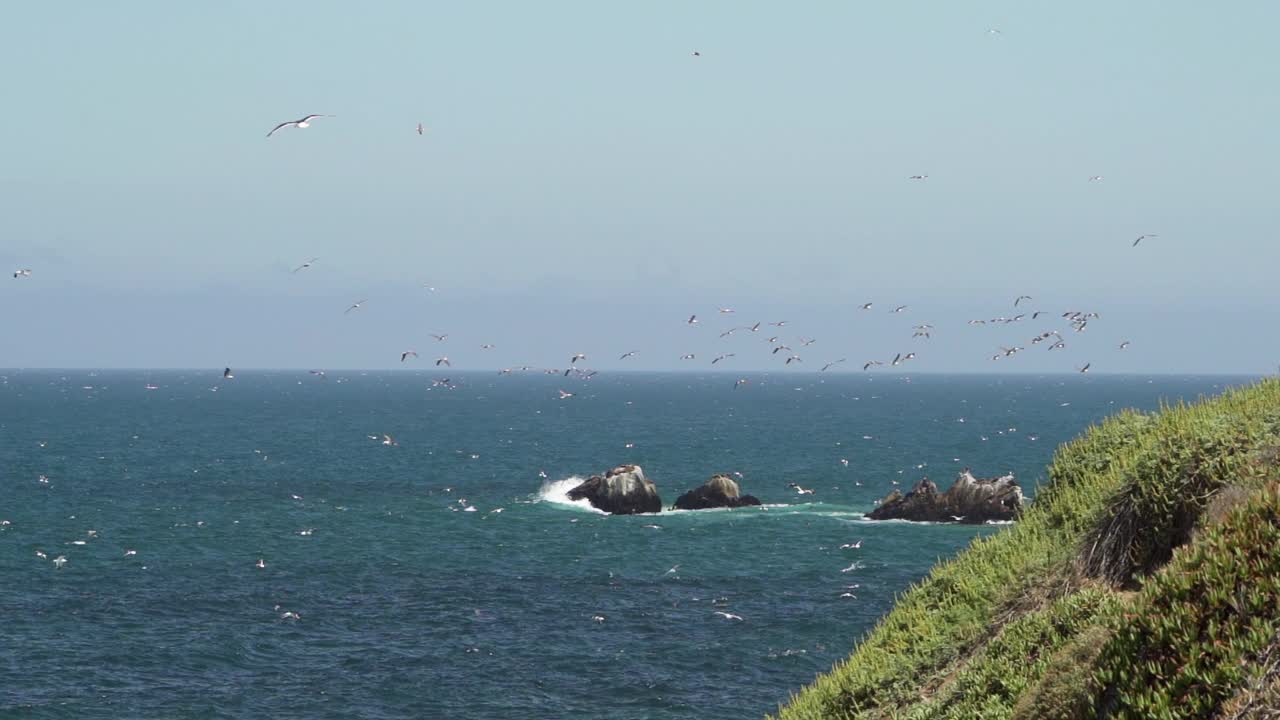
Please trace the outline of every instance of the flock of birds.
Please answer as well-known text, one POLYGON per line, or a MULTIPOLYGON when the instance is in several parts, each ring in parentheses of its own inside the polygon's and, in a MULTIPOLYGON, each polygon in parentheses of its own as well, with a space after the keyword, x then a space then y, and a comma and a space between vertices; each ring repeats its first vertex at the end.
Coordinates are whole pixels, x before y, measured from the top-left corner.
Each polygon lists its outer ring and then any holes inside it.
MULTIPOLYGON (((1034 296, 1022 294, 1013 299, 1012 314, 968 321, 971 326, 995 325, 1008 326, 1039 321, 1042 316, 1065 325, 1060 329, 1041 329, 1029 334, 1025 345, 1000 346, 991 356, 992 362, 1010 359, 1032 347, 1044 345, 1050 353, 1068 348, 1068 336, 1085 332, 1101 315, 1095 311, 1069 310, 1059 313, 1023 309, 1035 300, 1034 296)), ((754 351, 784 367, 799 366, 807 360, 801 353, 819 342, 813 337, 783 337, 788 320, 725 325, 717 330, 720 340, 728 341, 738 334, 761 338, 754 351)), ((590 381, 598 372, 584 366, 589 357, 585 352, 566 353, 567 361, 565 368, 536 368, 529 365, 501 368, 498 372, 505 375, 531 371, 590 381)), ((916 350, 900 349, 892 353, 860 361, 863 372, 882 367, 898 367, 917 359, 916 350)), ((271 138, 282 131, 308 129, 318 119, 333 118, 337 115, 312 113, 276 124, 265 136, 271 138)), ((904 342, 930 340, 938 330, 933 324, 922 322, 903 328, 904 342)), ((746 350, 717 352, 710 359, 711 366, 729 362, 746 350)), ((294 276, 312 269, 320 262, 320 257, 309 257, 291 270, 294 276)), ((848 357, 821 360, 818 372, 827 372, 848 362, 848 357)), ((398 352, 399 364, 405 364, 422 359, 416 349, 403 349, 398 352)), ((441 352, 429 360, 437 368, 453 367, 448 354, 441 352)), ((353 302, 343 310, 342 315, 351 315, 363 310, 368 302, 367 298, 353 302)), ((398 446, 397 442, 389 433, 367 436, 385 446, 398 446)), ((733 307, 718 306, 712 317, 732 318, 738 315, 733 307)), ((20 268, 13 271, 13 279, 23 281, 33 278, 32 268, 20 268)), ((690 328, 706 326, 703 319, 693 312, 683 323, 690 328)), ((1132 247, 1138 247, 1143 241, 1159 237, 1157 233, 1143 233, 1133 240, 1132 247)), ((450 377, 433 380, 433 386, 451 389, 455 386, 450 377)), ((443 348, 450 338, 448 333, 431 334, 433 341, 443 348)), ((894 305, 887 311, 895 316, 910 312, 909 305, 894 305)), ((640 356, 640 350, 629 350, 616 356, 619 362, 640 356)), ((697 362, 700 356, 695 351, 679 355, 680 362, 697 362)), ((741 616, 725 611, 715 611, 716 615, 731 621, 742 621, 741 616)), ((919 173, 905 177, 910 182, 928 182, 929 174, 919 173)), ((814 490, 792 483, 790 487, 800 495, 814 494, 814 490)), ((737 391, 752 381, 740 376, 732 384, 737 391)), ((559 389, 559 400, 575 398, 576 392, 559 389)), ((59 569, 68 562, 64 554, 50 560, 59 569)), ((225 367, 222 379, 229 382, 235 378, 232 367, 225 367)), ((863 312, 874 312, 875 302, 866 302, 857 307, 863 312)), ((841 546, 841 550, 858 550, 863 543, 859 541, 841 546)), ((1078 373, 1088 373, 1093 363, 1086 362, 1075 368, 1078 373)), ((310 374, 321 380, 327 379, 325 370, 309 370, 310 374)), ((420 136, 427 131, 421 122, 412 129, 420 136)), ((1088 177, 1090 183, 1103 182, 1102 174, 1088 177)), ((293 620, 300 619, 296 613, 286 612, 281 617, 293 620)), ((479 346, 482 351, 493 350, 497 345, 486 343, 479 346)), ((861 566, 856 561, 841 572, 851 572, 861 566)), ((1127 339, 1118 345, 1119 351, 1128 348, 1131 343, 1127 339)), ((461 505, 472 512, 475 508, 462 499, 461 505)), ((254 566, 260 569, 267 567, 262 558, 254 566)), ((39 558, 48 559, 44 551, 36 551, 39 558)), ((125 556, 135 555, 137 551, 126 549, 125 556)), ((702 56, 696 49, 691 54, 695 59, 702 56)), ((999 35, 1000 30, 990 29, 988 34, 999 35)), ((857 589, 857 585, 848 585, 845 590, 857 589)), ((851 591, 840 597, 855 597, 851 591)), ((435 292, 435 287, 423 286, 429 291, 435 292)), ((592 618, 603 622, 602 615, 592 618)), ((89 539, 96 534, 89 530, 89 539)))

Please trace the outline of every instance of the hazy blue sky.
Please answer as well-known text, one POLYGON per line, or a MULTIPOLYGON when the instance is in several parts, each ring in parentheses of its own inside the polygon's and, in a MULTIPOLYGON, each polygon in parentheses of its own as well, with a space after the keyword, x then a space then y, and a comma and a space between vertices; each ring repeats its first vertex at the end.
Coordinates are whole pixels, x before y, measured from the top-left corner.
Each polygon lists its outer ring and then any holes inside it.
POLYGON ((815 336, 802 368, 848 356, 845 368, 915 350, 915 371, 1066 371, 1090 361, 1097 372, 1271 372, 1280 361, 1279 214, 1280 3, 1126 2, 585 2, 15 3, 5 8, 0 30, 6 108, 0 115, 0 367, 391 367, 405 348, 478 370, 524 363, 559 366, 580 350, 594 367, 704 368, 714 354, 735 352, 716 369, 778 368, 762 333, 717 337, 729 325, 786 319, 785 340, 815 336), (1028 309, 1097 311, 1103 316, 1056 353, 1033 347, 1006 362, 988 360, 1000 345, 1022 345, 1061 321, 970 328, 965 320, 1010 315, 1017 295, 1036 296, 1028 309), (338 115, 265 139, 274 124, 309 113, 338 115), (933 340, 910 339, 912 324, 936 324, 933 340), (312 255, 320 262, 296 276, 289 270, 312 255), (344 307, 367 297, 365 310, 343 316, 344 307), (1160 234, 1132 249, 1140 233, 1160 234), (718 304, 739 312, 716 318, 718 304))

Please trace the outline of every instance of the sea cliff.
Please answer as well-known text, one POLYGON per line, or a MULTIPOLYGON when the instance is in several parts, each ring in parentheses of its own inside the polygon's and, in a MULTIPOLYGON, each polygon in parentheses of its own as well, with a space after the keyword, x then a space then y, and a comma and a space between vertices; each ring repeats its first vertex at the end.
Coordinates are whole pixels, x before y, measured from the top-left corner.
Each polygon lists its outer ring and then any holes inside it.
POLYGON ((777 718, 933 719, 1006 718, 1227 719, 1280 718, 1280 381, 1270 380, 1194 404, 1165 407, 1158 413, 1121 412, 1058 449, 1044 482, 1016 525, 973 544, 958 556, 935 567, 928 577, 902 594, 894 608, 852 649, 852 654, 780 707, 777 718))

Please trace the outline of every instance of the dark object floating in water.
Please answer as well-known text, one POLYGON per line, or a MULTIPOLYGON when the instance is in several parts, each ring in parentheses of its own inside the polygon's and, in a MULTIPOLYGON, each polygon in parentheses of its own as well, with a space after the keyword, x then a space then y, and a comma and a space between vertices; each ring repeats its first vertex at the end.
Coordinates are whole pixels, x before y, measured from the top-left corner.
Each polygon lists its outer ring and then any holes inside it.
POLYGON ((607 471, 604 476, 594 475, 568 492, 567 497, 573 500, 586 499, 594 507, 605 512, 618 515, 661 512, 662 504, 654 483, 646 478, 639 465, 622 465, 607 471))
POLYGON ((749 495, 741 495, 737 482, 727 475, 719 474, 714 476, 701 486, 685 493, 675 501, 674 509, 695 510, 728 507, 758 506, 762 504, 756 497, 749 495))
POLYGON ((874 520, 901 519, 914 521, 957 522, 968 524, 980 524, 990 521, 1008 521, 1016 519, 1023 507, 1023 494, 1012 474, 990 479, 977 479, 966 469, 961 473, 952 487, 944 493, 939 492, 937 486, 926 478, 921 480, 904 496, 897 489, 884 499, 867 517, 874 520))

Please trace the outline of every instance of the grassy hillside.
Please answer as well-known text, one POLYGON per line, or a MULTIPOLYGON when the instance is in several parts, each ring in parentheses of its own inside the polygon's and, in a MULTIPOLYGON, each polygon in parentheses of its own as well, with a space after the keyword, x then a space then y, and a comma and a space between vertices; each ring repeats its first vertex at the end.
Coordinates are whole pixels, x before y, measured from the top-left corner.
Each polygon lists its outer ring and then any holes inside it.
POLYGON ((1122 412, 1058 449, 1044 485, 1019 523, 970 547, 903 594, 892 611, 857 645, 850 657, 798 693, 777 715, 782 720, 821 718, 897 719, 1210 718, 1280 718, 1280 381, 1268 381, 1195 404, 1166 407, 1156 413, 1122 412))

